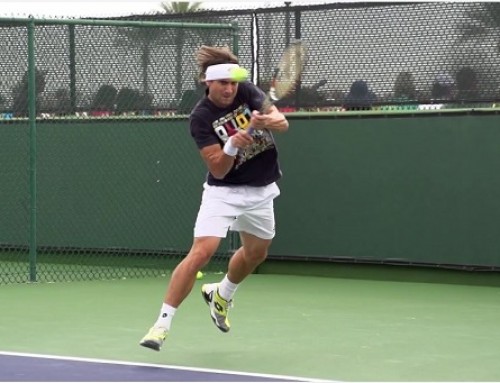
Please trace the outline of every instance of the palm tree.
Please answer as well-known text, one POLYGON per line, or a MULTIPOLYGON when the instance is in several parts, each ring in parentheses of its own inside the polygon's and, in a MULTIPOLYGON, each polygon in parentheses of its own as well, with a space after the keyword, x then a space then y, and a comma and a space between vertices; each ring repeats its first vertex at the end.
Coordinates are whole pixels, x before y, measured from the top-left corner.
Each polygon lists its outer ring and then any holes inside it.
POLYGON ((164 9, 166 13, 185 13, 194 12, 199 10, 202 9, 202 2, 195 2, 192 4, 188 1, 183 1, 179 2, 162 2, 160 6, 164 9))
MULTIPOLYGON (((151 60, 151 50, 158 45, 168 45, 172 41, 168 37, 172 32, 161 30, 160 28, 152 30, 148 28, 128 28, 119 30, 120 37, 117 38, 117 45, 128 47, 134 47, 140 50, 141 54, 142 82, 142 91, 144 95, 149 94, 149 89, 148 70, 151 60)), ((197 2, 192 4, 188 2, 165 2, 161 4, 166 13, 174 13, 193 12, 201 8, 201 3, 197 2)), ((175 38, 176 43, 176 50, 179 50, 178 38, 175 38)), ((181 29, 176 35, 183 34, 181 29)), ((180 70, 182 70, 182 61, 180 64, 180 70)), ((181 41, 181 49, 182 51, 182 39, 181 41)), ((179 58, 179 53, 177 53, 179 58)))
MULTIPOLYGON (((461 35, 458 40, 458 43, 463 43, 473 39, 483 39, 489 36, 498 35, 500 31, 500 3, 487 2, 481 3, 473 4, 473 8, 465 13, 468 18, 467 21, 458 25, 458 30, 461 35), (477 5, 481 5, 478 9, 477 5)), ((495 47, 500 54, 500 39, 495 47)))
POLYGON ((498 89, 498 80, 500 73, 498 66, 500 55, 500 40, 498 37, 500 34, 500 3, 486 2, 482 3, 471 3, 469 9, 465 13, 467 19, 457 25, 457 31, 459 34, 457 41, 457 45, 462 46, 465 50, 460 56, 459 62, 461 66, 469 66, 473 68, 480 84, 482 94, 492 98, 500 96, 498 89), (497 56, 490 54, 496 52, 497 56), (471 50, 475 54, 469 54, 471 50))
MULTIPOLYGON (((175 86, 175 95, 177 100, 181 100, 182 94, 182 76, 183 64, 182 60, 183 56, 183 48, 186 36, 186 30, 182 29, 175 30, 175 49, 176 53, 175 55, 176 59, 175 64, 176 81, 175 86)), ((167 14, 179 14, 192 13, 202 9, 202 2, 197 2, 191 3, 187 1, 182 1, 180 2, 162 2, 161 6, 167 14)))
POLYGON ((116 41, 117 45, 128 47, 134 47, 140 50, 141 54, 142 82, 142 90, 143 94, 149 94, 148 74, 148 70, 150 62, 150 56, 151 48, 160 44, 163 43, 163 37, 158 28, 153 31, 148 28, 128 28, 126 29, 119 29, 119 36, 116 41))

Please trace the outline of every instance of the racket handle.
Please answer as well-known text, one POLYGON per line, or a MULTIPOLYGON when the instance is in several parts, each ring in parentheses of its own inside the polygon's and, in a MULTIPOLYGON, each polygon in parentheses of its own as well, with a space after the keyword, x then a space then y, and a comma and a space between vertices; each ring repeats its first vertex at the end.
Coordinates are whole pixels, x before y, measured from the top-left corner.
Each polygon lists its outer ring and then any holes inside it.
POLYGON ((256 130, 252 127, 249 127, 247 131, 247 132, 249 135, 253 135, 253 132, 256 130))

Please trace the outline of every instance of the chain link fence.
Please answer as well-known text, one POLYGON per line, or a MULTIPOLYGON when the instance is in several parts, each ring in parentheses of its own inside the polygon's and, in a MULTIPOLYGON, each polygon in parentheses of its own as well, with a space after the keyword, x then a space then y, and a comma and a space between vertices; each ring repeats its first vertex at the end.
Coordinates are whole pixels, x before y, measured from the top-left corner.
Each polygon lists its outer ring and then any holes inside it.
POLYGON ((308 48, 308 58, 299 88, 295 95, 279 104, 285 111, 306 110, 342 111, 347 107, 379 109, 388 105, 403 105, 444 104, 445 108, 490 107, 500 100, 500 4, 479 2, 429 2, 407 3, 388 2, 384 3, 344 3, 228 11, 202 11, 186 14, 167 14, 129 17, 130 19, 226 22, 236 21, 240 27, 240 45, 239 54, 242 64, 252 69, 253 81, 266 90, 269 86, 270 78, 284 48, 294 39, 301 39, 308 48))
MULTIPOLYGON (((197 88, 194 50, 202 44, 233 46, 237 31, 227 23, 225 30, 218 27, 207 27, 207 23, 199 23, 197 27, 176 27, 167 22, 111 21, 88 21, 75 22, 55 20, 38 20, 35 27, 36 81, 36 103, 38 115, 42 117, 102 117, 114 115, 169 115, 176 111, 184 91, 197 88)), ((2 19, 0 23, 0 43, 8 49, 0 59, 0 71, 2 78, 0 85, 0 106, 4 119, 11 117, 28 117, 28 21, 2 19)))
MULTIPOLYGON (((7 48, 0 59, 2 78, 2 120, 0 124, 0 139, 4 146, 0 154, 0 283, 120 278, 167 274, 189 250, 205 171, 187 129, 185 120, 172 115, 183 89, 194 86, 192 51, 201 44, 225 45, 237 50, 237 32, 232 24, 180 23, 126 21, 3 19, 0 23, 0 42, 7 48)), ((234 245, 232 236, 221 247, 210 267, 219 271, 234 245)))
MULTIPOLYGON (((110 20, 64 20, 0 19, 0 43, 4 51, 0 59, 0 137, 5 147, 0 153, 0 283, 111 278, 164 274, 188 252, 205 169, 186 130, 186 116, 205 90, 198 84, 194 53, 202 45, 227 45, 239 54, 241 64, 251 70, 252 80, 265 90, 283 49, 294 39, 301 39, 308 48, 308 59, 297 92, 277 106, 286 111, 331 111, 342 114, 345 109, 425 108, 492 107, 500 101, 500 5, 495 3, 432 2, 428 3, 344 3, 228 11, 201 11, 184 14, 140 15, 110 20), (37 115, 29 114, 31 104, 37 115)), ((211 265, 215 269, 221 267, 237 240, 230 236, 211 265)))
MULTIPOLYGON (((363 107, 375 109, 390 105, 412 105, 443 104, 446 108, 490 106, 500 101, 500 4, 488 3, 433 2, 427 3, 347 3, 226 11, 201 10, 182 14, 138 15, 118 19, 124 21, 212 23, 237 24, 239 28, 239 55, 241 64, 251 70, 253 80, 264 90, 268 89, 271 76, 283 50, 293 40, 299 38, 308 46, 308 59, 297 93, 278 104, 284 111, 340 111, 347 107, 363 107)), ((231 45, 230 39, 221 39, 216 31, 201 29, 191 30, 156 27, 148 29, 132 27, 115 28, 91 25, 70 26, 50 25, 37 29, 37 105, 39 113, 47 117, 71 115, 102 116, 187 114, 203 94, 203 87, 197 82, 198 74, 193 55, 200 45, 231 45)), ((27 35, 25 26, 10 26, 6 34, 6 24, 0 40, 7 49, 0 62, 3 79, 0 84, 0 109, 5 117, 25 115, 27 110, 23 89, 27 67, 26 54, 27 35)))

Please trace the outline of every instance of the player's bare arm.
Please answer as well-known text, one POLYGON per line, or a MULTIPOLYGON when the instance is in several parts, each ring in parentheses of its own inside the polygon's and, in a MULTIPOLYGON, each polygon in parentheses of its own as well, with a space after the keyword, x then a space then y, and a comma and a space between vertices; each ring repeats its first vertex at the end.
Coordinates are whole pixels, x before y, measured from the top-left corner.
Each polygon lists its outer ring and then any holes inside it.
POLYGON ((284 132, 288 130, 289 125, 287 120, 283 114, 273 104, 270 108, 268 113, 263 114, 257 111, 253 111, 250 124, 254 129, 262 129, 266 128, 272 130, 280 132, 284 132))
MULTIPOLYGON (((226 153, 219 144, 214 144, 203 148, 199 151, 206 164, 209 171, 215 178, 220 179, 224 178, 226 174, 230 171, 233 165, 235 157, 226 153)), ((241 131, 230 137, 230 142, 231 146, 237 149, 244 149, 253 143, 253 139, 246 131, 241 131)))

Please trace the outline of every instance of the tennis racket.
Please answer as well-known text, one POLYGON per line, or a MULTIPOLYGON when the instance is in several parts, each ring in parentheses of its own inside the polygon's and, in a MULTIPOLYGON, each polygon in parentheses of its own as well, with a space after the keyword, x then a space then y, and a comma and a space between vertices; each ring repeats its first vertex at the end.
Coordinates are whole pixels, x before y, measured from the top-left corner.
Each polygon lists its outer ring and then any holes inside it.
MULTIPOLYGON (((262 106, 260 112, 264 114, 268 113, 272 105, 279 100, 293 93, 298 82, 304 66, 306 51, 305 47, 300 40, 296 40, 286 48, 274 72, 272 77, 270 89, 266 96, 262 106)), ((251 127, 246 131, 250 134, 254 133, 255 128, 251 127)))

